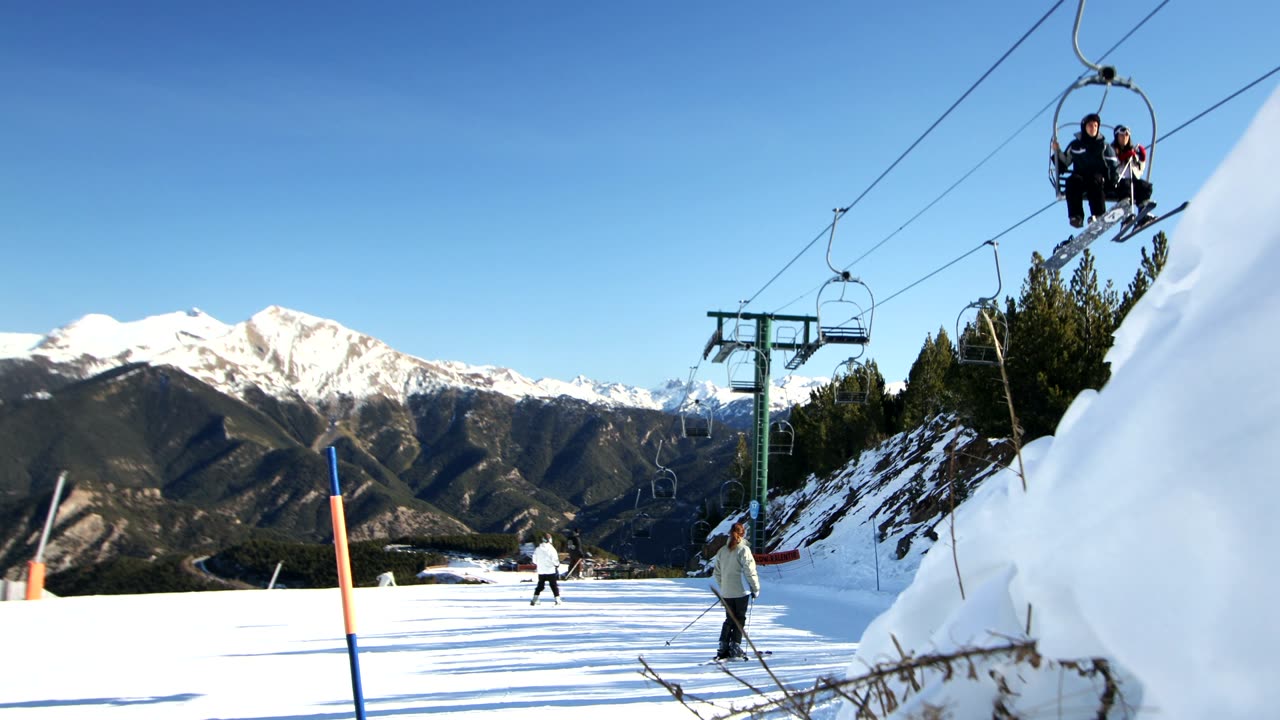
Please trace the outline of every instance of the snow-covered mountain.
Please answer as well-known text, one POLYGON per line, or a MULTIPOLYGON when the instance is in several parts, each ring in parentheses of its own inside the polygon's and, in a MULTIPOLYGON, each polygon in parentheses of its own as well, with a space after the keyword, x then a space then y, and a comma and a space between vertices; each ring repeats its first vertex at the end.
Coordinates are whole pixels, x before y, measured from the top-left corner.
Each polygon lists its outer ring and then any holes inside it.
MULTIPOLYGON (((176 367, 229 394, 240 395, 253 386, 277 397, 319 403, 339 398, 385 397, 403 401, 411 395, 451 388, 483 389, 519 399, 569 397, 596 404, 679 412, 682 403, 728 416, 751 414, 750 398, 706 381, 691 383, 673 379, 656 388, 646 389, 579 376, 569 381, 548 378, 533 380, 512 369, 442 360, 426 360, 397 351, 376 338, 349 329, 336 322, 274 305, 237 324, 228 325, 195 308, 124 323, 102 314, 91 314, 43 336, 24 333, 0 333, 0 358, 42 359, 71 369, 83 377, 127 363, 139 362, 176 367)), ((777 412, 806 401, 810 392, 828 382, 824 379, 788 376, 775 381, 771 393, 771 407, 777 412)))

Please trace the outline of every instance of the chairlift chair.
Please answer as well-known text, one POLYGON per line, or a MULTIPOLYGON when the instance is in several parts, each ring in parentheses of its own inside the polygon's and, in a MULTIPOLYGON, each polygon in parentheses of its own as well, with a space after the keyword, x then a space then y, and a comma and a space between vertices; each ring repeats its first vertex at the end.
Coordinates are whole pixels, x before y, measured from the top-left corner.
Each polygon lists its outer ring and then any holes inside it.
MULTIPOLYGON (((657 470, 651 478, 651 495, 654 500, 672 500, 676 498, 677 484, 677 477, 675 473, 660 462, 660 455, 664 440, 660 438, 654 460, 657 470)), ((637 507, 639 505, 637 496, 637 507)))
POLYGON ((684 546, 676 546, 668 550, 667 557, 669 566, 675 568, 684 568, 688 566, 689 552, 684 546))
POLYGON ((693 546, 700 546, 705 544, 707 537, 712 529, 710 523, 704 520, 698 520, 690 527, 690 533, 689 544, 693 546))
POLYGON ((687 438, 711 438, 712 432, 713 418, 710 406, 703 406, 700 400, 693 400, 694 411, 687 411, 688 405, 682 406, 680 413, 682 435, 687 438))
POLYGON ((864 345, 870 341, 872 321, 874 314, 874 298, 868 285, 845 270, 830 279, 820 288, 816 304, 818 339, 821 344, 847 344, 864 345), (865 292, 868 302, 866 307, 853 299, 851 287, 858 284, 865 292))
POLYGON ((794 446, 795 434, 793 426, 785 420, 777 420, 770 423, 769 438, 769 454, 784 455, 791 455, 794 446))
POLYGON ((957 363, 975 365, 998 365, 1002 354, 1008 351, 1008 327, 1006 319, 996 303, 1002 287, 997 243, 988 240, 993 249, 997 279, 997 289, 991 296, 980 298, 963 308, 957 319, 957 363))
POLYGON ((660 468, 653 476, 651 480, 651 494, 654 500, 668 500, 676 498, 677 484, 677 478, 675 473, 667 468, 660 468))
MULTIPOLYGON (((1087 59, 1081 51, 1078 38, 1085 3, 1081 0, 1077 12, 1073 29, 1073 45, 1076 56, 1089 71, 1074 82, 1060 95, 1052 122, 1052 139, 1060 149, 1065 149, 1065 145, 1059 141, 1059 128, 1071 127, 1072 123, 1059 123, 1061 111, 1069 96, 1076 91, 1089 86, 1103 86, 1104 94, 1096 112, 1101 114, 1111 87, 1120 87, 1136 93, 1145 104, 1151 119, 1151 133, 1148 147, 1147 180, 1151 180, 1158 129, 1156 113, 1147 95, 1129 78, 1118 77, 1116 67, 1096 64, 1087 59)), ((1059 200, 1064 199, 1066 173, 1062 173, 1055 157, 1051 158, 1050 179, 1059 200)))
POLYGON ((838 366, 833 374, 834 403, 838 405, 849 404, 866 405, 872 383, 870 367, 858 361, 856 357, 851 357, 838 366))
POLYGON ((648 513, 642 512, 633 517, 631 524, 631 537, 634 539, 651 539, 654 520, 648 513))
POLYGON ((719 495, 719 507, 722 513, 729 514, 741 511, 746 505, 746 498, 747 494, 745 486, 737 480, 728 480, 721 484, 719 495))
POLYGON ((759 393, 762 389, 760 379, 759 364, 767 362, 767 358, 760 349, 753 347, 745 347, 734 350, 728 361, 729 386, 732 392, 747 393, 759 393))

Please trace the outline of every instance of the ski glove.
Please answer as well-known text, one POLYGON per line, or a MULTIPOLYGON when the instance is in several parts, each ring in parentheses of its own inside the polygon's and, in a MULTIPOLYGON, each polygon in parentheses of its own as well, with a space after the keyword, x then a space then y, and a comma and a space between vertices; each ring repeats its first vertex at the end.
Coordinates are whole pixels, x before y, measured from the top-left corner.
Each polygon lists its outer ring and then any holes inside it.
POLYGON ((757 591, 751 593, 751 598, 754 602, 757 598, 759 593, 758 589, 757 591))

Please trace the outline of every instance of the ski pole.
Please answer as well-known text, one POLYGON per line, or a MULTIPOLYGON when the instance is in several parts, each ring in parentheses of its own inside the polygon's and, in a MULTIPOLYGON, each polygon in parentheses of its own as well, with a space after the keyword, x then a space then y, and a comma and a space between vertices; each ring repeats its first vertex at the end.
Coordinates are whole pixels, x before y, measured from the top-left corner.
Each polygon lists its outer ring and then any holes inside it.
POLYGON ((704 616, 712 609, 720 605, 721 600, 717 599, 713 603, 691 622, 678 632, 670 639, 665 642, 668 647, 676 638, 704 616))

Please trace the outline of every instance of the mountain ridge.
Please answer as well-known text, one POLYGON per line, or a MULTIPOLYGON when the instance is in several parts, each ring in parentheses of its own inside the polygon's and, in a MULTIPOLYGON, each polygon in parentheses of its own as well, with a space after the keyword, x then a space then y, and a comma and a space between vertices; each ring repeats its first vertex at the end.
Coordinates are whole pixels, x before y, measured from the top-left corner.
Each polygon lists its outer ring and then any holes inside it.
MULTIPOLYGON (((274 304, 233 326, 222 322, 196 308, 122 323, 104 314, 90 314, 41 336, 29 333, 0 333, 0 359, 40 360, 70 369, 80 379, 131 362, 174 366, 220 390, 242 397, 253 386, 278 398, 319 405, 380 395, 404 402, 409 396, 453 388, 490 390, 516 399, 570 397, 594 404, 678 413, 695 407, 741 420, 751 414, 751 399, 708 381, 684 381, 674 378, 649 389, 579 375, 568 381, 551 378, 531 379, 513 369, 448 360, 428 360, 398 351, 375 337, 347 328, 339 323, 274 304)), ((770 395, 775 414, 807 400, 810 392, 828 383, 829 379, 789 376, 774 380, 770 395)))

